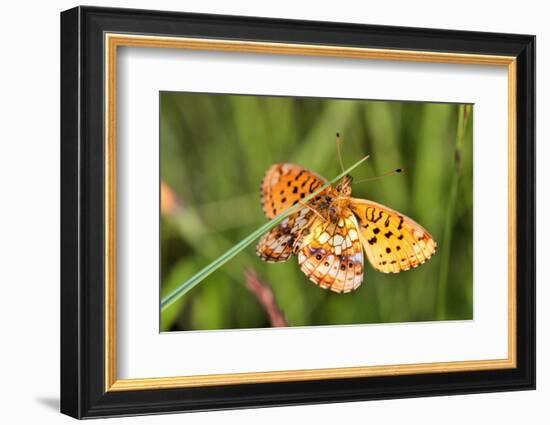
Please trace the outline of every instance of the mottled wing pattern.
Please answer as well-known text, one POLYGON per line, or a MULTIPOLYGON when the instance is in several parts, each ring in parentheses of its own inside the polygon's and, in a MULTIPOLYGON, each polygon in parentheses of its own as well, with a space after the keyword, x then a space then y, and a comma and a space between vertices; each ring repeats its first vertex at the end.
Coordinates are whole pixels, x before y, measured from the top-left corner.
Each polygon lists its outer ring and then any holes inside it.
POLYGON ((436 243, 428 232, 421 226, 411 219, 389 208, 374 202, 360 199, 352 198, 350 207, 359 222, 360 235, 368 260, 374 268, 386 273, 395 273, 415 267, 427 261, 435 253, 436 243))
POLYGON ((314 192, 327 182, 326 180, 312 171, 290 163, 278 163, 273 165, 268 169, 260 187, 261 200, 264 213, 269 218, 273 218, 285 210, 299 202, 309 194, 314 192))
POLYGON ((325 289, 329 289, 335 292, 349 292, 357 288, 363 282, 363 252, 357 229, 358 223, 352 212, 348 209, 344 209, 341 216, 337 222, 325 221, 315 215, 311 217, 313 221, 310 226, 310 231, 303 239, 298 249, 298 262, 303 272, 315 283, 325 289))
POLYGON ((313 213, 307 208, 302 208, 297 212, 287 217, 277 226, 269 232, 262 236, 256 247, 256 254, 263 260, 269 262, 283 262, 287 260, 292 253, 294 244, 298 236, 308 224, 313 213))

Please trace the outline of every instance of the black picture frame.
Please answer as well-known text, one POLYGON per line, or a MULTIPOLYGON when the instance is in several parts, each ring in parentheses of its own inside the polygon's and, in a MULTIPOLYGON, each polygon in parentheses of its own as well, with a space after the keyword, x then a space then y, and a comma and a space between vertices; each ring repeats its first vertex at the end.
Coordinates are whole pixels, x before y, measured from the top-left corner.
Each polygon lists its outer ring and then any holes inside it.
POLYGON ((61 412, 79 418, 319 403, 535 389, 535 37, 530 35, 490 33, 242 17, 109 8, 77 7, 61 13, 61 412), (517 367, 512 369, 288 382, 113 392, 105 391, 104 292, 104 144, 104 32, 130 33, 287 43, 297 43, 407 50, 513 56, 517 58, 517 245, 517 292, 517 367))

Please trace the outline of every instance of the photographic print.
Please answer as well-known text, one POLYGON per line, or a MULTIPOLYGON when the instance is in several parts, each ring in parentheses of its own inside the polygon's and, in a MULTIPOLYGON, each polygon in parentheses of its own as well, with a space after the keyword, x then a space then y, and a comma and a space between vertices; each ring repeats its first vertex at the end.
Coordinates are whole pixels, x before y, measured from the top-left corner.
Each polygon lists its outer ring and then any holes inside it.
POLYGON ((305 326, 351 325, 473 319, 473 165, 472 126, 475 106, 468 104, 176 92, 160 92, 161 332, 305 326))

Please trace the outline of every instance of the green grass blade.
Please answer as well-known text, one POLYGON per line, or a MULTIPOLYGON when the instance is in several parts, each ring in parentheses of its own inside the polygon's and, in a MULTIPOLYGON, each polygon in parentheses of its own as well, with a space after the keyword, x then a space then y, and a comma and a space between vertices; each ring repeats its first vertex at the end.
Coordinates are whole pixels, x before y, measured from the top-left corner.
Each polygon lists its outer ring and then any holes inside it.
POLYGON ((441 264, 438 289, 437 315, 436 316, 438 320, 447 320, 447 296, 449 269, 451 254, 453 232, 453 228, 455 223, 455 214, 461 169, 462 146, 465 133, 465 129, 470 112, 471 105, 460 105, 458 109, 458 119, 455 150, 455 167, 452 178, 447 205, 444 228, 442 249, 441 256, 441 264))
MULTIPOLYGON (((255 231, 243 239, 211 263, 175 289, 175 290, 161 300, 161 311, 163 311, 171 305, 182 296, 219 268, 230 260, 249 245, 265 233, 273 228, 280 223, 287 217, 302 208, 302 205, 297 204, 277 216, 263 225, 255 231)), ((304 198, 303 202, 306 203, 324 190, 330 185, 339 180, 369 158, 367 155, 313 193, 304 198)))

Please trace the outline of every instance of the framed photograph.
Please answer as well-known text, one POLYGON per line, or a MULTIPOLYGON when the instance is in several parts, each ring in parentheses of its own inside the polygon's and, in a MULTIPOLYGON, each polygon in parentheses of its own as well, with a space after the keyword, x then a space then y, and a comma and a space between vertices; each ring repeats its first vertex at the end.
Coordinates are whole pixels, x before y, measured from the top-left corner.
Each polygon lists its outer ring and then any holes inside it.
POLYGON ((78 418, 533 389, 535 385, 535 36, 119 9, 79 7, 61 13, 61 190, 62 194, 61 361, 61 412, 78 418))

